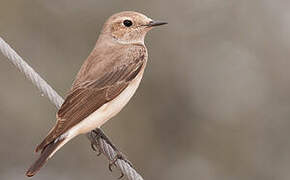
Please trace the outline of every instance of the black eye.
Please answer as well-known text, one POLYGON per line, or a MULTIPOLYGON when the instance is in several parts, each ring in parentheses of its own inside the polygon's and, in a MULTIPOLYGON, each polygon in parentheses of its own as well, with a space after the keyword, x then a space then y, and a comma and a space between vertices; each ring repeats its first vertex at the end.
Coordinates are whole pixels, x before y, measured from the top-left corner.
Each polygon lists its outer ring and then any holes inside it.
POLYGON ((124 20, 123 23, 126 27, 129 27, 133 25, 131 24, 133 24, 131 20, 124 20))

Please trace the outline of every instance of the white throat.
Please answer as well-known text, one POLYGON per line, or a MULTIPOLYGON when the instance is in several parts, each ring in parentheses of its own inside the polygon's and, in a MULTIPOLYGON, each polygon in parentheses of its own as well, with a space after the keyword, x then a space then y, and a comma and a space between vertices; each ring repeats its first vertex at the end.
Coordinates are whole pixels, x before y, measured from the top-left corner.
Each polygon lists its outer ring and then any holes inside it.
POLYGON ((137 40, 133 40, 127 41, 119 39, 113 37, 114 41, 115 41, 121 44, 140 44, 144 45, 144 39, 137 40))

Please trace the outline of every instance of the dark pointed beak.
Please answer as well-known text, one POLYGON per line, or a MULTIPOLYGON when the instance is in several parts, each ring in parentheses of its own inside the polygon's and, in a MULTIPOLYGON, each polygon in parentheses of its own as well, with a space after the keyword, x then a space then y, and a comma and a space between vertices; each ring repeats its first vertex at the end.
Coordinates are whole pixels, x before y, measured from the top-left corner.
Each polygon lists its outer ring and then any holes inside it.
POLYGON ((153 21, 155 20, 151 21, 145 26, 150 27, 151 27, 163 25, 168 24, 167 22, 161 21, 153 21))

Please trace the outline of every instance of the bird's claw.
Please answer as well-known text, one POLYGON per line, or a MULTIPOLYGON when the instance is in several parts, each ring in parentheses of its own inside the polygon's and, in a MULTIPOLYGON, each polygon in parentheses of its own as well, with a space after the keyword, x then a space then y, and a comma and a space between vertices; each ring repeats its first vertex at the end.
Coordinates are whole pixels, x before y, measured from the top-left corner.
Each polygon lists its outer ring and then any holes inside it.
POLYGON ((97 156, 100 156, 102 153, 99 149, 98 147, 97 149, 98 145, 95 139, 93 134, 92 133, 97 133, 94 131, 93 130, 90 135, 91 135, 91 139, 94 141, 91 141, 91 149, 92 147, 93 151, 98 152, 97 156))
MULTIPOLYGON (((112 173, 112 166, 118 167, 117 166, 116 164, 117 160, 122 160, 129 164, 132 168, 133 167, 132 163, 120 152, 118 152, 114 159, 109 163, 109 169, 112 173)), ((122 171, 121 170, 121 174, 119 178, 117 179, 121 179, 124 175, 122 171)))
MULTIPOLYGON (((98 144, 102 143, 100 142, 101 138, 103 140, 111 146, 116 153, 116 155, 113 160, 110 161, 108 167, 111 172, 113 171, 112 168, 113 166, 117 167, 116 163, 118 159, 119 160, 122 160, 126 162, 128 164, 133 168, 133 166, 131 162, 126 158, 126 156, 121 153, 114 145, 110 140, 103 132, 101 129, 97 128, 97 129, 91 131, 91 135, 92 139, 94 139, 96 143, 92 142, 91 145, 92 149, 95 151, 97 151, 98 144)), ((121 170, 121 176, 118 178, 121 179, 124 175, 122 171, 121 170)), ((97 155, 100 155, 102 153, 98 148, 99 154, 97 155)))
POLYGON ((112 173, 112 166, 116 166, 117 159, 118 160, 122 160, 126 162, 128 164, 133 168, 133 164, 127 159, 125 155, 124 156, 121 152, 117 152, 117 154, 113 160, 109 163, 109 169, 112 173))
POLYGON ((97 151, 97 149, 95 147, 94 143, 91 143, 91 149, 92 147, 93 151, 97 151))
POLYGON ((94 151, 98 153, 97 156, 99 156, 103 153, 101 151, 97 149, 95 144, 93 143, 91 143, 91 147, 93 150, 94 151))

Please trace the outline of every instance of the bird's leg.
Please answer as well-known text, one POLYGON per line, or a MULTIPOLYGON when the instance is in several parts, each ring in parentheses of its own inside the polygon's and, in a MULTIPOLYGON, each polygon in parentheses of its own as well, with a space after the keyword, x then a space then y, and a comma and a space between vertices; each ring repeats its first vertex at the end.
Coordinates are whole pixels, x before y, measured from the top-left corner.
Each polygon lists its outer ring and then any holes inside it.
POLYGON ((96 147, 99 147, 99 143, 100 142, 96 141, 96 138, 98 138, 98 135, 97 134, 94 130, 90 132, 91 146, 91 147, 93 150, 94 151, 98 151, 97 157, 98 156, 100 156, 102 152, 101 152, 100 148, 97 149, 96 147))
MULTIPOLYGON (((116 153, 116 155, 113 160, 109 163, 109 170, 112 171, 112 167, 113 165, 116 166, 116 164, 115 164, 118 159, 123 160, 128 163, 131 167, 133 167, 132 163, 127 159, 125 155, 116 148, 116 147, 111 141, 100 128, 96 128, 96 129, 92 131, 96 134, 95 138, 98 140, 98 144, 100 144, 99 139, 100 141, 100 137, 101 138, 106 142, 113 148, 116 153)), ((122 178, 122 175, 121 176, 122 178)))
POLYGON ((95 136, 97 140, 100 138, 101 138, 107 142, 115 151, 119 151, 118 150, 115 146, 105 134, 102 130, 103 129, 97 128, 94 130, 92 131, 97 135, 95 136))

